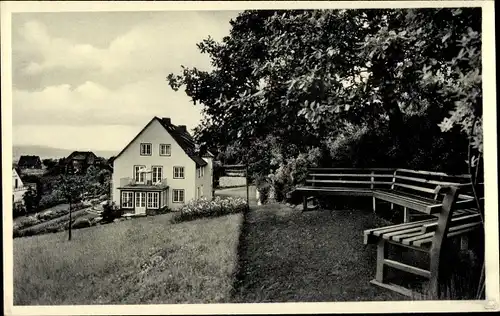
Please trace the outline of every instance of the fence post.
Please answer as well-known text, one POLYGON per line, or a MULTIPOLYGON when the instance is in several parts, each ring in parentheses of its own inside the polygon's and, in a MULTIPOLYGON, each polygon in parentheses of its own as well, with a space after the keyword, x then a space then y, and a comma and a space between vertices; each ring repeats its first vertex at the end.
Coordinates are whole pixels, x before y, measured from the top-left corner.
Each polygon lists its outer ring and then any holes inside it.
MULTIPOLYGON (((392 184, 391 186, 391 190, 394 190, 395 183, 397 170, 395 170, 393 174, 392 184)), ((394 209, 394 203, 391 203, 391 213, 394 209)))
MULTIPOLYGON (((372 192, 373 192, 374 186, 374 171, 371 171, 371 182, 370 187, 372 192)), ((375 214, 376 210, 376 200, 374 196, 372 196, 372 205, 373 211, 375 214)))

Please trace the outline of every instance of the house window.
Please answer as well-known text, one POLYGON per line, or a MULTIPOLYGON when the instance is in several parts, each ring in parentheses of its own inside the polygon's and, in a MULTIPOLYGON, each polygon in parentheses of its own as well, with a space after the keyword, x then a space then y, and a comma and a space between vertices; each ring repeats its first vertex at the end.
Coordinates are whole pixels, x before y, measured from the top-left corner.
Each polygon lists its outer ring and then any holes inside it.
POLYGON ((143 156, 151 156, 152 154, 152 144, 150 143, 141 143, 140 146, 140 155, 143 156))
POLYGON ((122 192, 122 208, 133 208, 133 192, 122 192))
POLYGON ((159 192, 147 192, 147 208, 150 209, 158 209, 159 207, 159 192))
POLYGON ((17 190, 18 186, 18 180, 16 177, 15 182, 15 187, 17 190))
POLYGON ((145 166, 141 165, 135 165, 134 168, 134 180, 139 183, 144 183, 145 181, 145 172, 142 172, 142 169, 145 169, 145 166))
POLYGON ((173 169, 173 178, 176 179, 183 179, 184 177, 184 167, 176 166, 174 166, 173 169))
POLYGON ((200 197, 203 197, 204 193, 203 192, 203 185, 201 185, 200 190, 200 197))
POLYGON ((159 147, 160 156, 171 156, 171 145, 169 144, 160 144, 159 147))
POLYGON ((196 198, 200 198, 200 187, 197 187, 196 196, 196 198))
POLYGON ((184 203, 184 190, 176 189, 174 189, 173 192, 173 203, 184 203))
POLYGON ((162 180, 162 176, 163 172, 162 171, 163 167, 161 166, 152 166, 152 182, 155 183, 159 182, 162 180))
POLYGON ((200 167, 197 169, 198 173, 198 178, 200 178, 204 177, 204 167, 200 167))

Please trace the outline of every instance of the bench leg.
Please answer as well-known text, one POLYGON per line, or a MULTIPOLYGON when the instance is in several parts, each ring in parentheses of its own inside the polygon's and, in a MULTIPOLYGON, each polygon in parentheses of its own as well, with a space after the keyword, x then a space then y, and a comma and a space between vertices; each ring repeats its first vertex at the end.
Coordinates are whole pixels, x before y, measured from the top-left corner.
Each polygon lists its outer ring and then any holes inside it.
POLYGON ((381 283, 384 283, 384 268, 385 270, 384 263, 385 258, 386 260, 387 254, 387 250, 386 243, 384 239, 380 239, 378 242, 377 247, 377 260, 376 273, 375 280, 381 283))
POLYGON ((469 248, 469 240, 468 236, 461 236, 460 241, 460 249, 463 250, 468 250, 469 248))
POLYGON ((409 210, 405 207, 404 206, 403 214, 404 218, 404 222, 407 223, 411 221, 411 215, 410 210, 409 210))
POLYGON ((307 196, 303 196, 303 211, 307 211, 307 196))

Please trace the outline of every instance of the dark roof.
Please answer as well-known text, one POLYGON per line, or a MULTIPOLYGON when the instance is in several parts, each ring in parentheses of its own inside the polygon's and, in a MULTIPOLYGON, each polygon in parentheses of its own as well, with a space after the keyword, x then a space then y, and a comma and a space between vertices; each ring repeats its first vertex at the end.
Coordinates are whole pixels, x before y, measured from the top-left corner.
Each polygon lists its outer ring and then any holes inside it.
POLYGON ((84 160, 86 161, 90 159, 88 158, 92 158, 96 159, 97 157, 93 152, 89 151, 75 151, 67 157, 67 160, 84 160))
POLYGON ((34 156, 28 155, 22 155, 19 160, 18 162, 18 166, 35 166, 41 164, 41 161, 39 156, 32 155, 34 156))
POLYGON ((146 128, 155 120, 159 122, 165 129, 174 139, 189 157, 199 166, 204 166, 208 164, 196 151, 196 145, 191 135, 187 132, 186 127, 182 125, 178 126, 172 124, 169 118, 162 118, 154 117, 135 137, 113 160, 119 157, 130 145, 133 141, 139 137, 146 128))
POLYGON ((155 117, 161 124, 171 135, 174 139, 181 147, 192 160, 199 166, 204 166, 208 164, 196 151, 196 145, 191 135, 187 131, 185 126, 176 126, 172 124, 168 118, 161 118, 155 117))

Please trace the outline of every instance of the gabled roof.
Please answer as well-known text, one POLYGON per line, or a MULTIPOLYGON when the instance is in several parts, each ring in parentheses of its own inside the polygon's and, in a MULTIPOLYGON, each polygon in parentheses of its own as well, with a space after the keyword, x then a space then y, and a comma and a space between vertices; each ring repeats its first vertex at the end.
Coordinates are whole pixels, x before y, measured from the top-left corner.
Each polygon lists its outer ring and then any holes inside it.
POLYGON ((93 152, 89 151, 75 151, 67 157, 67 160, 82 160, 86 161, 92 158, 96 159, 97 157, 93 152))
POLYGON ((171 123, 169 118, 159 118, 155 116, 132 140, 114 159, 115 160, 151 125, 154 121, 158 121, 162 127, 166 130, 179 145, 190 158, 199 166, 204 166, 208 164, 196 151, 196 145, 191 135, 186 130, 185 126, 177 126, 171 123))
POLYGON ((18 166, 24 166, 22 167, 29 166, 27 167, 35 166, 41 164, 41 161, 39 156, 31 155, 22 155, 19 160, 18 162, 18 166))
POLYGON ((20 170, 16 167, 15 167, 12 169, 13 175, 18 175, 16 176, 20 178, 20 170))

